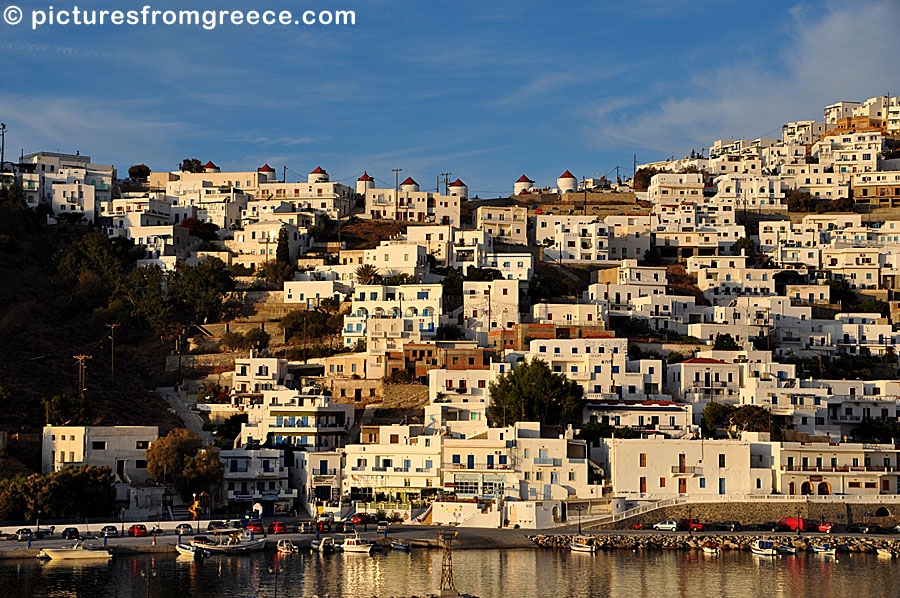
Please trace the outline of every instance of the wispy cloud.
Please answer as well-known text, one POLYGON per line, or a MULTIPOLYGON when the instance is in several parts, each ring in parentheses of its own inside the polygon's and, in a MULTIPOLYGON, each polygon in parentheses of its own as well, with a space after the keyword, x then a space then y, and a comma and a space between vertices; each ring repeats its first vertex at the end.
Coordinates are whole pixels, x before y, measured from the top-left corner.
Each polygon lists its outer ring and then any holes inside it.
POLYGON ((702 147, 719 138, 738 137, 779 136, 781 125, 787 120, 821 118, 824 106, 838 99, 862 99, 891 91, 890 87, 900 81, 900 61, 889 51, 900 25, 900 12, 894 2, 881 0, 849 5, 828 4, 818 13, 804 5, 789 10, 789 20, 782 34, 787 42, 768 51, 769 61, 739 61, 714 69, 696 72, 685 81, 683 93, 659 93, 629 106, 626 96, 584 107, 588 114, 593 113, 587 133, 597 144, 605 144, 612 140, 622 145, 648 149, 659 153, 680 155, 692 147, 702 147))

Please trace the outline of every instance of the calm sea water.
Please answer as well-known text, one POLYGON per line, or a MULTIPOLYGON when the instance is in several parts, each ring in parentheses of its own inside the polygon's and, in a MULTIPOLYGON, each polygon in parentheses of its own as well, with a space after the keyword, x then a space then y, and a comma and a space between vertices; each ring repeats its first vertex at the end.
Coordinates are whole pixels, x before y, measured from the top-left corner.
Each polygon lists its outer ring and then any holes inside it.
MULTIPOLYGON (((454 570, 457 590, 482 597, 512 597, 549 596, 554 598, 600 596, 634 598, 643 596, 690 597, 778 597, 857 598, 897 596, 900 562, 880 559, 870 555, 842 555, 836 560, 815 555, 763 558, 744 553, 713 557, 699 553, 663 552, 632 553, 624 551, 602 552, 595 555, 539 550, 488 551, 455 551, 454 570)), ((275 562, 284 571, 278 575, 278 596, 352 596, 369 597, 408 596, 438 591, 440 581, 441 553, 423 550, 410 554, 390 553, 375 556, 302 554, 282 557, 267 553, 241 557, 214 557, 201 564, 173 556, 141 556, 97 564, 40 563, 36 560, 0 561, 0 597, 146 597, 149 589, 140 572, 154 570, 158 574, 149 584, 150 597, 270 597, 275 595, 275 576, 267 571, 275 562)))

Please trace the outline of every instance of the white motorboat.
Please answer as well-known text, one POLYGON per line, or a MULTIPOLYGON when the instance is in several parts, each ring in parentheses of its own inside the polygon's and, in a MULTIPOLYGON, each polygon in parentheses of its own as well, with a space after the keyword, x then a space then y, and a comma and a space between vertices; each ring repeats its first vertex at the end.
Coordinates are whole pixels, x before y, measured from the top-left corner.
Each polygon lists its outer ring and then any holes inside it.
POLYGON ((878 547, 876 550, 877 556, 886 558, 890 558, 892 559, 897 557, 897 553, 893 550, 889 548, 882 547, 878 547))
POLYGON ((299 552, 299 547, 293 543, 293 541, 286 539, 279 539, 276 546, 278 554, 293 554, 299 552))
POLYGON ((396 540, 389 542, 392 549, 404 552, 410 552, 410 544, 406 543, 396 540))
POLYGON ((791 545, 778 545, 776 548, 778 554, 785 555, 794 555, 798 552, 797 548, 791 545))
POLYGON ((810 547, 813 553, 820 554, 824 556, 836 556, 836 548, 829 543, 825 543, 820 545, 812 544, 810 547))
POLYGON ((704 553, 715 555, 719 555, 719 544, 714 541, 707 541, 702 544, 701 548, 704 553))
POLYGON ((175 549, 179 556, 187 556, 198 560, 210 556, 210 552, 206 549, 196 545, 184 543, 176 543, 175 549))
POLYGON ((356 553, 362 553, 371 554, 374 549, 374 544, 370 541, 360 537, 358 534, 354 534, 354 535, 345 539, 342 545, 343 552, 356 553))
POLYGON ((112 556, 108 549, 88 547, 83 541, 79 540, 73 546, 61 548, 45 548, 40 551, 37 558, 48 558, 52 560, 63 560, 110 559, 112 556))
POLYGON ((313 540, 311 544, 313 550, 325 554, 329 554, 335 552, 335 544, 333 538, 329 537, 313 540))

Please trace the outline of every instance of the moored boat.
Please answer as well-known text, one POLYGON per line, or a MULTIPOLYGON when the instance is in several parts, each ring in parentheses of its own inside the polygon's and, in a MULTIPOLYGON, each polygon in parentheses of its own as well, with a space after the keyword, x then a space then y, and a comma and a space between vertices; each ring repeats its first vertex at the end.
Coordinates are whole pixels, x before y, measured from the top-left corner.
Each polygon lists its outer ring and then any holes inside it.
POLYGON ((574 552, 591 553, 595 552, 597 547, 594 544, 591 537, 587 536, 577 536, 570 541, 569 546, 570 550, 574 552))
POLYGON ((193 539, 190 544, 195 547, 203 549, 213 554, 239 554, 260 551, 265 548, 266 541, 266 537, 256 538, 250 533, 245 531, 241 533, 234 533, 230 530, 214 530, 216 537, 214 541, 202 537, 193 539))
POLYGON ((406 543, 396 540, 391 541, 390 545, 392 549, 405 552, 410 552, 410 544, 406 543))
POLYGON ((175 549, 179 556, 185 556, 193 558, 197 560, 201 560, 206 557, 210 556, 210 552, 207 550, 196 545, 185 543, 176 543, 175 549))
POLYGON ((701 548, 703 552, 708 554, 719 555, 719 546, 717 542, 713 541, 707 541, 702 544, 701 548))
POLYGON ((335 545, 333 539, 329 537, 325 538, 313 540, 311 545, 313 550, 321 553, 328 554, 335 552, 335 545))
POLYGON ((897 553, 891 549, 882 547, 877 547, 876 550, 877 556, 887 558, 896 558, 897 553))
POLYGON ((360 553, 371 554, 374 548, 374 544, 368 540, 362 538, 357 534, 346 538, 342 545, 343 552, 354 553, 360 553))
POLYGON ((813 552, 819 554, 826 556, 836 556, 836 548, 828 543, 818 545, 813 543, 810 547, 813 552))
POLYGON ((79 540, 72 547, 56 548, 45 548, 40 551, 37 558, 48 558, 52 560, 87 560, 108 559, 112 557, 111 553, 107 549, 101 548, 95 548, 86 546, 83 541, 79 540))
POLYGON ((778 545, 776 548, 778 554, 785 555, 797 554, 797 548, 793 546, 789 545, 778 545))
POLYGON ((286 539, 280 539, 277 543, 277 552, 281 554, 293 554, 299 552, 299 547, 293 543, 293 541, 286 539))
POLYGON ((752 554, 760 556, 774 556, 777 554, 775 546, 773 542, 765 540, 756 540, 750 544, 752 554))

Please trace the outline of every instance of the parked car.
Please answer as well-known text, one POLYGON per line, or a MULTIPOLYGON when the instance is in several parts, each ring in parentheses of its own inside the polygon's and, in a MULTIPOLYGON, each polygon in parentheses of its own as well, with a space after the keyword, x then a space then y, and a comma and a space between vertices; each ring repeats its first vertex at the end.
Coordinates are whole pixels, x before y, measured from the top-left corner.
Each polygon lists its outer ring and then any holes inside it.
POLYGON ((63 530, 61 535, 62 539, 66 540, 77 539, 81 537, 81 535, 78 529, 74 527, 68 527, 63 530))
POLYGON ((362 524, 375 523, 371 515, 364 513, 358 513, 352 517, 351 516, 350 522, 354 524, 358 525, 362 524))
POLYGON ((287 528, 284 522, 277 521, 270 523, 267 529, 267 533, 276 534, 282 534, 287 533, 287 528))
POLYGON ((207 531, 212 531, 217 529, 221 529, 226 527, 225 522, 218 520, 213 520, 208 523, 207 527, 207 531))
POLYGON ((321 532, 331 532, 331 524, 330 520, 326 519, 322 519, 317 522, 318 530, 321 532))
POLYGON ((343 525, 343 533, 347 534, 351 534, 356 532, 356 525, 350 522, 345 522, 343 525))
POLYGON ((707 525, 708 528, 717 529, 715 530, 734 532, 742 530, 742 526, 739 522, 735 521, 725 521, 710 525, 707 525))
POLYGON ((830 533, 832 530, 832 525, 828 522, 822 522, 796 517, 786 517, 779 521, 779 523, 785 526, 791 531, 816 531, 826 533, 830 533))
POLYGON ((294 525, 293 530, 296 533, 306 534, 307 533, 312 533, 314 530, 312 523, 309 521, 301 521, 294 525))
POLYGON ((16 541, 28 541, 34 539, 34 535, 31 529, 27 528, 21 528, 16 531, 15 536, 16 541))
POLYGON ((252 521, 247 524, 245 529, 250 532, 255 533, 265 533, 263 525, 261 521, 252 521))
POLYGON ((681 519, 678 523, 678 529, 682 530, 697 531, 703 531, 703 524, 695 519, 681 519))
POLYGON ((101 528, 100 533, 101 537, 117 537, 119 534, 118 528, 113 525, 106 525, 101 528))
POLYGON ((657 523, 653 525, 653 529, 659 531, 676 531, 678 528, 678 523, 674 520, 666 520, 657 523))
POLYGON ((377 524, 376 531, 380 534, 387 533, 389 529, 390 525, 388 521, 381 520, 377 524))
POLYGON ((876 523, 867 522, 865 523, 855 523, 847 526, 847 532, 852 533, 873 534, 885 532, 884 528, 876 523))
POLYGON ((127 535, 133 537, 145 537, 148 535, 148 531, 145 525, 141 524, 134 524, 129 527, 127 531, 127 535))
POLYGON ((193 529, 191 524, 186 523, 182 523, 177 525, 175 529, 177 535, 193 535, 193 529))

